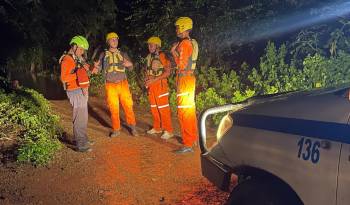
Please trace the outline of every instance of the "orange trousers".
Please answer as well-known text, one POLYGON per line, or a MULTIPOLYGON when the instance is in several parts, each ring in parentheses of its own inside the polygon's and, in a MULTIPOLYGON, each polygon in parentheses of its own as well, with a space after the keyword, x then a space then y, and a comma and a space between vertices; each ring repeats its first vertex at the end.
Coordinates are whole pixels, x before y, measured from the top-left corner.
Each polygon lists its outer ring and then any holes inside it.
POLYGON ((120 130, 120 125, 119 106, 119 102, 121 104, 125 114, 127 124, 133 126, 137 125, 136 124, 135 115, 134 116, 133 106, 133 102, 129 87, 127 79, 117 83, 106 83, 105 87, 106 91, 106 96, 107 104, 109 108, 111 114, 112 128, 115 131, 120 130))
POLYGON ((168 84, 166 79, 162 79, 164 80, 159 80, 153 83, 149 86, 148 93, 149 100, 153 117, 153 128, 158 131, 163 130, 165 130, 169 132, 173 132, 173 129, 171 121, 171 114, 168 97, 169 95, 169 91, 168 84))
POLYGON ((198 138, 198 134, 197 121, 195 103, 195 84, 196 80, 193 75, 182 76, 177 78, 177 99, 178 117, 180 125, 183 142, 184 145, 189 147, 193 146, 194 142, 196 142, 198 138))

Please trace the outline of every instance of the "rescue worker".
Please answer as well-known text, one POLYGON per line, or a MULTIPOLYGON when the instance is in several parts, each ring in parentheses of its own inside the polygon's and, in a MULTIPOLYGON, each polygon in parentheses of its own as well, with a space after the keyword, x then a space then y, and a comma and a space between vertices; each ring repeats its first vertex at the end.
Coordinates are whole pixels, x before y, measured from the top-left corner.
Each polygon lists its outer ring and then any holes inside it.
POLYGON ((119 111, 119 103, 120 103, 124 111, 127 123, 133 136, 138 136, 138 133, 136 129, 136 122, 134 113, 133 108, 133 103, 132 96, 130 92, 126 74, 125 72, 127 68, 128 69, 132 70, 133 65, 126 53, 121 52, 118 48, 118 43, 119 37, 116 32, 111 32, 106 35, 106 42, 108 45, 108 49, 100 55, 99 61, 97 62, 99 65, 99 71, 103 70, 105 74, 105 84, 106 98, 107 102, 111 115, 112 126, 112 130, 109 135, 111 137, 116 137, 120 135, 120 128, 121 130, 119 111))
POLYGON ((82 152, 91 151, 90 144, 88 140, 87 134, 88 112, 88 90, 89 80, 87 72, 90 66, 84 61, 83 56, 84 52, 88 51, 89 46, 88 41, 82 36, 74 36, 69 43, 71 47, 69 51, 60 58, 61 72, 61 80, 64 85, 69 101, 73 108, 73 130, 74 136, 76 143, 76 150, 82 152))
POLYGON ((153 128, 147 131, 148 134, 156 134, 164 132, 161 137, 163 139, 168 139, 174 136, 173 133, 173 129, 171 121, 171 113, 168 100, 169 92, 167 79, 171 72, 171 64, 165 53, 160 50, 161 46, 161 39, 158 37, 151 37, 147 40, 149 53, 146 59, 147 63, 146 70, 146 76, 145 85, 148 90, 148 95, 152 113, 153 117, 153 128))
POLYGON ((197 141, 198 135, 196 112, 195 103, 195 80, 194 71, 196 66, 196 62, 198 55, 198 45, 196 40, 190 38, 190 33, 193 27, 193 23, 191 18, 187 17, 179 17, 175 23, 177 36, 180 40, 179 42, 175 43, 171 49, 171 52, 173 56, 177 66, 176 76, 177 90, 177 109, 179 122, 184 146, 180 149, 175 151, 175 153, 180 154, 184 153, 193 152, 193 144, 197 141))

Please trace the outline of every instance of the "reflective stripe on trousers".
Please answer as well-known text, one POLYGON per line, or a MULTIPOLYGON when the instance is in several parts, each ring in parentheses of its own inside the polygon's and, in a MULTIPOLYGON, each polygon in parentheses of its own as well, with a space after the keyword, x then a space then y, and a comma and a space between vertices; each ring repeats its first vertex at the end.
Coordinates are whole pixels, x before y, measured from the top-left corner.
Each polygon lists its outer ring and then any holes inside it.
POLYGON ((184 93, 179 93, 178 92, 177 97, 181 96, 185 96, 189 95, 189 92, 182 92, 184 93))
POLYGON ((165 108, 165 107, 169 107, 169 104, 165 104, 167 105, 158 106, 158 109, 165 108))
POLYGON ((183 138, 183 142, 185 146, 191 146, 197 141, 198 137, 197 119, 196 115, 195 100, 195 81, 196 81, 194 76, 181 76, 183 77, 178 77, 177 81, 177 97, 178 117, 180 125, 182 138, 183 138))
POLYGON ((169 92, 162 94, 157 97, 159 98, 164 97, 169 95, 169 92))
POLYGON ((149 101, 151 106, 151 110, 153 118, 153 128, 158 131, 161 130, 165 130, 172 133, 173 129, 171 119, 171 113, 169 105, 168 96, 169 95, 168 88, 168 84, 166 79, 162 79, 164 80, 159 80, 153 83, 149 86, 148 93, 149 101))
POLYGON ((182 106, 177 106, 177 108, 192 108, 194 106, 192 105, 180 105, 182 106))
POLYGON ((165 107, 169 107, 169 104, 167 104, 165 105, 160 106, 154 105, 150 105, 152 109, 153 108, 157 108, 158 106, 158 109, 165 108, 165 107))

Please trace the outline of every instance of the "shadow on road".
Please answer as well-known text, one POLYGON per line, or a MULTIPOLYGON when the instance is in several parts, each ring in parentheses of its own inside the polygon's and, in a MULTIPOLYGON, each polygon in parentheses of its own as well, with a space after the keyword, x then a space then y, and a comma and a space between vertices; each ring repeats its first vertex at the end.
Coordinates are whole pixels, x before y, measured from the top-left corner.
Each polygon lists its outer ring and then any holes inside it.
MULTIPOLYGON (((88 109, 89 115, 99 122, 101 125, 107 128, 112 128, 111 124, 104 119, 101 115, 96 112, 94 107, 92 107, 89 103, 88 105, 88 109)), ((103 110, 109 115, 109 112, 108 111, 106 112, 106 109, 101 109, 103 110)))

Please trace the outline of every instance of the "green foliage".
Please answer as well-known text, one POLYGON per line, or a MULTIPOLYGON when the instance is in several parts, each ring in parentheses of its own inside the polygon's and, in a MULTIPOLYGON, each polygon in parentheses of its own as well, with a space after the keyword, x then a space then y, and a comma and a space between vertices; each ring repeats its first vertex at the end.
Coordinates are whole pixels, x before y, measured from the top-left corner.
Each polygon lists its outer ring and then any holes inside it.
POLYGON ((294 66, 286 63, 286 59, 287 49, 283 43, 278 50, 273 42, 269 42, 266 48, 265 53, 260 59, 259 69, 253 68, 251 73, 248 76, 250 83, 253 87, 252 89, 256 91, 258 95, 265 94, 274 94, 280 92, 285 92, 300 89, 302 76, 301 71, 294 66))
POLYGON ((218 105, 222 105, 226 103, 226 100, 216 93, 216 92, 214 88, 210 88, 205 91, 199 93, 196 97, 196 107, 198 111, 202 111, 207 108, 209 107, 213 107, 218 105))
POLYGON ((250 89, 248 89, 243 92, 245 93, 243 93, 240 91, 239 90, 235 91, 233 97, 231 99, 231 103, 238 103, 244 101, 249 98, 254 96, 255 95, 255 91, 250 89))
POLYGON ((101 89, 104 89, 105 80, 104 75, 103 73, 97 73, 99 74, 94 74, 90 76, 90 84, 89 91, 91 95, 95 95, 96 96, 100 93, 101 89))
POLYGON ((30 89, 22 89, 8 94, 1 90, 0 91, 0 124, 7 124, 11 123, 20 125, 23 129, 23 136, 21 136, 18 152, 17 160, 21 162, 30 162, 36 165, 44 165, 48 163, 50 159, 54 156, 55 152, 61 148, 61 144, 58 139, 58 137, 61 131, 58 124, 59 118, 57 115, 52 114, 48 101, 39 93, 30 89))
POLYGON ((329 77, 330 77, 327 72, 327 63, 326 59, 318 54, 315 55, 306 57, 303 62, 304 69, 303 69, 305 77, 304 83, 304 87, 307 89, 322 87, 326 86, 328 76, 329 77))
MULTIPOLYGON (((196 108, 198 111, 202 111, 208 108, 220 105, 222 105, 226 104, 226 100, 216 93, 215 89, 214 88, 210 88, 205 91, 199 93, 196 97, 196 108)), ((221 115, 214 115, 212 119, 213 119, 214 123, 217 124, 219 123, 222 117, 222 113, 221 115)))
POLYGON ((138 78, 138 76, 136 72, 134 71, 128 71, 127 73, 129 84, 130 89, 132 90, 134 95, 139 96, 141 96, 143 91, 142 89, 143 87, 143 80, 138 78))
POLYGON ((134 97, 133 99, 138 103, 143 106, 148 106, 149 103, 148 102, 147 91, 144 85, 144 82, 142 78, 140 78, 140 75, 134 70, 132 71, 128 71, 127 74, 129 86, 130 90, 134 97))
POLYGON ((216 93, 223 97, 228 98, 232 97, 235 90, 240 90, 242 85, 241 86, 240 78, 234 70, 232 70, 227 73, 223 73, 219 72, 223 69, 217 68, 212 68, 212 67, 205 69, 207 68, 202 67, 199 72, 198 74, 197 81, 197 88, 200 90, 206 90, 210 88, 214 88, 216 93))
MULTIPOLYGON (((334 86, 345 83, 350 81, 350 54, 341 51, 334 57, 327 58, 318 53, 305 57, 302 62, 302 68, 298 69, 293 63, 288 64, 286 61, 287 48, 283 43, 278 49, 273 42, 268 42, 265 53, 260 59, 259 67, 249 70, 249 66, 245 63, 240 68, 240 75, 238 75, 232 70, 227 73, 222 72, 223 69, 213 68, 205 69, 203 66, 198 73, 197 82, 197 87, 200 92, 197 94, 196 99, 197 110, 201 111, 211 107, 228 103, 238 103, 256 95, 263 95, 300 90, 307 90, 324 87, 334 86)), ((214 120, 215 124, 219 122, 214 116, 214 120)))
POLYGON ((176 113, 177 109, 177 94, 175 89, 170 89, 169 102, 171 109, 172 112, 175 113, 176 113))
POLYGON ((266 48, 266 53, 260 59, 260 70, 253 69, 253 72, 248 77, 258 94, 273 94, 279 92, 285 91, 285 87, 287 86, 283 80, 286 77, 288 77, 288 66, 285 62, 286 52, 286 47, 287 46, 283 45, 277 50, 273 42, 269 42, 266 48))
POLYGON ((210 68, 201 67, 201 68, 198 74, 197 83, 197 87, 201 88, 199 89, 204 89, 204 90, 217 85, 220 83, 220 79, 217 71, 220 70, 215 68, 209 67, 210 68))
POLYGON ((350 54, 343 51, 340 51, 337 56, 336 58, 332 58, 328 59, 327 69, 327 73, 330 73, 329 78, 327 78, 327 84, 330 85, 334 85, 339 84, 346 83, 350 81, 350 54))
POLYGON ((224 96, 225 98, 229 98, 233 96, 234 94, 234 93, 232 94, 233 91, 236 91, 241 89, 240 77, 237 75, 235 71, 231 70, 228 74, 224 73, 221 77, 221 79, 220 81, 215 88, 220 96, 224 96))
MULTIPOLYGON (((29 137, 25 137, 23 141, 23 144, 19 149, 18 161, 23 162, 31 162, 36 165, 44 165, 48 163, 52 158, 54 154, 57 150, 61 148, 61 144, 57 141, 53 142, 53 140, 47 137, 42 136, 38 136, 38 138, 34 141, 29 137)), ((37 130, 33 133, 31 134, 36 134, 36 132, 42 132, 37 130)))
POLYGON ((340 84, 349 82, 350 73, 349 72, 350 65, 349 54, 340 51, 338 57, 326 58, 317 54, 313 56, 309 56, 304 59, 303 63, 304 67, 303 71, 304 77, 304 85, 301 89, 309 89, 313 88, 334 86, 340 84))

